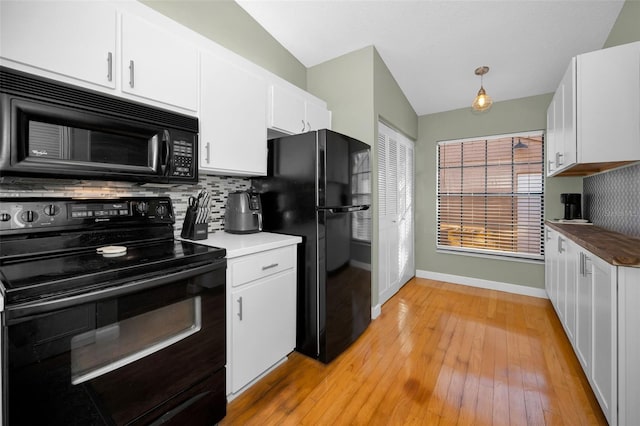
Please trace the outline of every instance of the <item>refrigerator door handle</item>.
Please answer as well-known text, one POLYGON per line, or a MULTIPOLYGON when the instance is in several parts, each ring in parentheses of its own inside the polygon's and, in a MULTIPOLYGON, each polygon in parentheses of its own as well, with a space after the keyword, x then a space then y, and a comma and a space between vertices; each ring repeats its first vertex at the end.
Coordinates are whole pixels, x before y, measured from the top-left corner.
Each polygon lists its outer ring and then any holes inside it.
POLYGON ((322 208, 318 208, 318 210, 323 210, 333 214, 346 213, 361 211, 365 211, 369 209, 371 207, 368 205, 358 205, 356 206, 333 207, 322 208))

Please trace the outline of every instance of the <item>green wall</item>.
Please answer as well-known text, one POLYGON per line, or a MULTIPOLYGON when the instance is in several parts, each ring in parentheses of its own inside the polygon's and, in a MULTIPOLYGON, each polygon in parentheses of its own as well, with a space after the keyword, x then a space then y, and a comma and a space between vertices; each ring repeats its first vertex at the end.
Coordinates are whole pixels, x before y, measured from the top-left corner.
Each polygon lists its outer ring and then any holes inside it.
POLYGON ((640 41, 640 0, 627 0, 624 5, 603 47, 605 48, 628 43, 636 41, 640 41))
MULTIPOLYGON (((325 100, 332 113, 332 129, 363 141, 372 146, 373 191, 374 197, 372 217, 373 221, 372 265, 378 265, 378 238, 376 230, 378 225, 377 196, 377 156, 376 147, 378 118, 382 118, 389 124, 415 140, 418 134, 418 117, 376 50, 372 45, 310 68, 307 75, 307 87, 308 91, 325 100)), ((375 307, 378 303, 378 269, 372 267, 372 303, 375 307)))
POLYGON ((308 69, 307 74, 307 90, 327 102, 328 109, 332 112, 332 129, 360 140, 370 145, 375 141, 374 110, 374 86, 373 47, 367 47, 328 61, 308 69))
MULTIPOLYGON (((504 260, 444 253, 436 251, 436 235, 437 231, 436 214, 436 141, 511 133, 546 129, 546 111, 553 95, 549 94, 501 102, 496 102, 490 110, 482 114, 473 113, 471 109, 467 108, 419 117, 419 139, 416 145, 416 234, 416 270, 422 270, 540 288, 544 288, 544 265, 540 263, 504 260)), ((547 217, 558 217, 562 210, 559 200, 559 192, 582 192, 581 178, 551 178, 545 182, 545 208, 547 217)))
POLYGON ((170 18, 186 26, 226 48, 281 77, 302 89, 306 89, 306 68, 268 33, 249 15, 238 4, 231 0, 141 0, 141 2, 170 18))

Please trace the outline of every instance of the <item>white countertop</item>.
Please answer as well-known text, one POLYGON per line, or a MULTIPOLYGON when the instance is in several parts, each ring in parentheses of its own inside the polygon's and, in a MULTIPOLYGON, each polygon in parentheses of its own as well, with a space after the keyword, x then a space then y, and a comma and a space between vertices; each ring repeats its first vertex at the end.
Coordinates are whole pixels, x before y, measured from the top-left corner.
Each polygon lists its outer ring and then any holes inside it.
POLYGON ((216 247, 225 248, 227 252, 226 257, 229 259, 259 252, 296 244, 302 241, 302 237, 264 232, 248 234, 233 234, 222 231, 217 231, 213 233, 210 233, 207 239, 194 241, 189 239, 190 242, 216 247))

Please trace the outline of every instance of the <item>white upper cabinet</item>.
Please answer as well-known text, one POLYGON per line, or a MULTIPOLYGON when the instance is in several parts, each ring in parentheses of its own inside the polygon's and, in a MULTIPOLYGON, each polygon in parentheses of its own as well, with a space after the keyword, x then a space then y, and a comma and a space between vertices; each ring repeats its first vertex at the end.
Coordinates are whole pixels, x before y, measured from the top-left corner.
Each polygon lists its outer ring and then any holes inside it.
POLYGON ((331 129, 331 113, 327 109, 325 105, 323 105, 309 101, 305 101, 305 119, 307 127, 307 131, 323 129, 331 129))
POLYGON ((640 159, 640 41, 630 44, 619 46, 585 54, 578 56, 577 61, 578 74, 577 89, 579 95, 577 99, 578 117, 578 139, 580 146, 577 159, 579 163, 626 161, 640 159))
POLYGON ((115 88, 116 52, 116 9, 114 5, 106 2, 69 2, 4 1, 0 3, 0 57, 24 65, 109 88, 115 88))
POLYGON ((267 127, 266 123, 267 83, 263 77, 217 56, 203 52, 201 58, 201 93, 199 114, 200 118, 200 172, 233 175, 267 175, 267 127))
POLYGON ((547 175, 587 175, 618 166, 630 162, 640 160, 640 127, 637 122, 640 112, 640 42, 637 42, 583 54, 573 58, 555 94, 547 112, 547 175))
POLYGON ((194 111, 197 111, 198 71, 198 51, 195 45, 145 20, 130 14, 125 13, 122 17, 122 59, 121 63, 122 91, 127 93, 194 111))
POLYGON ((269 128, 286 134, 297 134, 320 129, 331 129, 331 115, 323 101, 312 99, 311 95, 303 91, 292 86, 288 87, 278 84, 272 84, 269 91, 269 109, 268 113, 269 119, 268 124, 269 128))

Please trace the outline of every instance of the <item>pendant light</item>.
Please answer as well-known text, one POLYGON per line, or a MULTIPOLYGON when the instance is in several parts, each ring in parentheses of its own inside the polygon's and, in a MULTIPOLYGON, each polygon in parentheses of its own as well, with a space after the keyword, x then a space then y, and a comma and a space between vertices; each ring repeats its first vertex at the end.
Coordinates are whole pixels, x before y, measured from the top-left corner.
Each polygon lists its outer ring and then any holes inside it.
POLYGON ((477 111, 481 112, 487 110, 491 107, 493 102, 490 96, 486 94, 482 84, 483 80, 483 75, 489 72, 489 66, 478 67, 475 71, 475 74, 481 76, 481 87, 477 95, 472 104, 472 108, 477 111))

